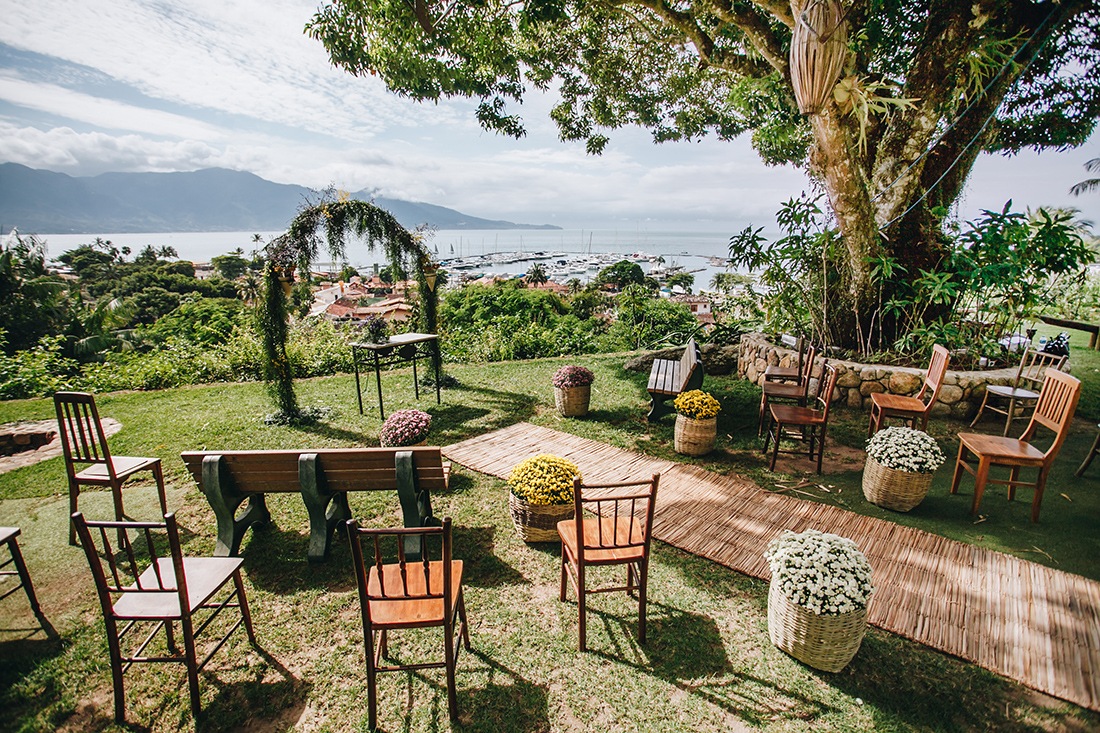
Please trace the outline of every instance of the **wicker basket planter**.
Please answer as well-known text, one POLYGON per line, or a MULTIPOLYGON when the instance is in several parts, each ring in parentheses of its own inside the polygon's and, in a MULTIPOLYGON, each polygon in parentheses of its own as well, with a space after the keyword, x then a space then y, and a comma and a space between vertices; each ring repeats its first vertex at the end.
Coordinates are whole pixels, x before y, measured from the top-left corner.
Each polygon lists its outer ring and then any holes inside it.
POLYGON ((869 456, 866 461, 862 482, 863 492, 867 500, 877 505, 896 511, 907 512, 919 504, 927 494, 932 482, 933 474, 901 471, 884 466, 869 456))
POLYGON ((691 456, 701 456, 707 454, 714 448, 717 430, 717 417, 698 420, 678 414, 676 418, 674 438, 674 449, 679 453, 691 456))
POLYGON ((588 413, 591 393, 591 384, 573 387, 555 387, 555 400, 556 408, 563 417, 579 417, 584 416, 588 413))
POLYGON ((556 527, 557 522, 574 518, 574 504, 535 505, 522 500, 509 493, 509 507, 513 523, 519 536, 526 542, 549 542, 560 540, 556 527))
POLYGON ((837 672, 847 665, 858 651, 865 633, 867 612, 866 607, 840 615, 817 615, 792 602, 774 583, 770 588, 768 599, 768 626, 770 639, 775 646, 807 665, 823 671, 837 672))

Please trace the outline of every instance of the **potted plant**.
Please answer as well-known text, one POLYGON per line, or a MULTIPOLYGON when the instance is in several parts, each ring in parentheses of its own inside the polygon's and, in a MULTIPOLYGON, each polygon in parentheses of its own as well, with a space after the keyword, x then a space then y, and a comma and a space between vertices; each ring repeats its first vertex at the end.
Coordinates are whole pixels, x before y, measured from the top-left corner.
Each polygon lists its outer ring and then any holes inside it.
POLYGON ((553 376, 552 380, 555 390, 555 400, 556 408, 563 417, 576 417, 586 415, 589 408, 591 392, 591 385, 595 379, 592 371, 584 367, 573 365, 561 367, 553 376))
POLYGON ((513 522, 520 537, 527 542, 545 542, 559 540, 556 525, 560 521, 574 517, 574 478, 580 478, 580 471, 577 465, 566 459, 549 454, 539 454, 522 461, 514 467, 508 480, 510 486, 509 506, 513 522))
POLYGON ((372 314, 362 320, 360 327, 365 335, 368 343, 379 344, 383 344, 388 342, 389 334, 389 325, 385 319, 378 315, 372 314))
POLYGON ((871 579, 871 567, 853 540, 815 530, 807 530, 801 533, 785 532, 770 542, 766 555, 771 572, 768 602, 768 629, 772 643, 798 660, 823 671, 836 672, 849 663, 859 649, 865 630, 868 604, 874 589, 871 579))
POLYGON ((416 409, 397 410, 384 421, 379 431, 379 439, 382 447, 400 447, 424 444, 430 430, 432 419, 430 414, 416 409))
POLYGON ((691 390, 678 395, 673 403, 677 412, 674 437, 674 448, 679 453, 692 456, 703 456, 714 448, 717 430, 717 416, 721 408, 717 399, 702 390, 691 390))
POLYGON ((924 432, 905 427, 890 427, 876 433, 868 442, 866 447, 867 457, 862 481, 863 491, 868 501, 889 509, 905 512, 918 505, 926 495, 930 487, 934 471, 944 462, 945 456, 934 439, 924 432))

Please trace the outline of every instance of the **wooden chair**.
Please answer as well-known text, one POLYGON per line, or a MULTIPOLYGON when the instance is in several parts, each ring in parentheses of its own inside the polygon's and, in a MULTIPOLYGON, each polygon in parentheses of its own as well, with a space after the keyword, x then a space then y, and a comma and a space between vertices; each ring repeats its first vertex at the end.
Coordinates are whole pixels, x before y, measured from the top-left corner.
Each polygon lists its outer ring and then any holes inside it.
POLYGON ((977 514, 986 483, 1007 484, 1009 500, 1014 500, 1016 486, 1034 487, 1035 491, 1032 506, 1031 521, 1037 522, 1044 490, 1050 468, 1064 441, 1081 392, 1081 382, 1068 374, 1051 369, 1046 373, 1039 399, 1027 428, 1020 439, 969 433, 959 434, 960 446, 951 489, 952 494, 957 493, 963 469, 975 475, 976 479, 971 515, 977 514), (1039 425, 1055 433, 1052 445, 1043 453, 1029 443, 1039 425), (1009 480, 995 480, 988 477, 991 465, 1007 466, 1011 468, 1009 480), (1018 480, 1023 467, 1038 467, 1039 471, 1037 482, 1032 483, 1018 480), (977 468, 972 467, 965 458, 968 450, 977 461, 977 468))
POLYGON ((809 340, 800 336, 796 341, 794 349, 797 353, 797 364, 790 366, 768 365, 765 370, 764 375, 765 382, 776 381, 789 381, 798 380, 801 374, 806 353, 806 349, 810 344, 809 340))
POLYGON ((221 646, 243 623, 250 643, 256 644, 240 571, 243 560, 238 558, 183 558, 175 514, 166 515, 163 522, 90 522, 78 511, 72 518, 94 577, 105 621, 114 686, 115 721, 125 722, 123 674, 133 663, 176 662, 186 664, 192 713, 196 718, 201 714, 198 673, 221 646), (197 660, 196 645, 200 635, 224 608, 238 608, 242 617, 217 641, 201 662, 197 660), (131 651, 124 654, 121 644, 128 633, 146 622, 155 625, 131 651), (169 656, 143 656, 144 651, 162 627, 165 633, 169 656), (174 628, 177 621, 180 625, 185 649, 179 654, 174 628), (166 534, 169 554, 163 558, 158 554, 157 545, 163 546, 160 533, 166 534), (230 581, 233 587, 222 600, 213 600, 230 581), (203 610, 210 611, 196 628, 197 616, 203 610), (118 547, 112 547, 110 535, 117 535, 118 547))
POLYGON ((1046 369, 1061 370, 1069 356, 1050 354, 1031 348, 1024 350, 1014 381, 1011 385, 988 385, 981 406, 970 427, 974 427, 986 409, 1007 416, 1003 436, 1007 436, 1012 423, 1016 418, 1016 403, 1038 402, 1039 392, 1033 391, 1041 387, 1046 369), (1007 408, 1002 409, 988 403, 990 395, 1008 400, 1007 408))
POLYGON ((575 514, 573 518, 559 522, 557 528, 562 544, 560 600, 565 602, 567 576, 578 598, 579 628, 578 650, 586 651, 586 594, 625 591, 632 596, 637 593, 639 608, 638 639, 641 644, 646 643, 646 602, 651 533, 659 474, 654 474, 651 479, 624 483, 583 485, 578 477, 574 483, 575 514), (591 589, 587 587, 586 571, 589 566, 607 566, 626 565, 626 584, 591 589), (594 514, 586 517, 586 509, 594 514))
POLYGON ((31 579, 19 547, 17 539, 21 532, 20 528, 12 527, 0 527, 0 544, 6 545, 10 554, 9 559, 0 564, 0 576, 7 576, 18 577, 19 583, 3 592, 0 596, 0 600, 8 597, 22 587, 25 591, 28 597, 32 611, 40 618, 43 614, 35 593, 31 579), (2 570, 9 565, 14 565, 16 570, 2 570))
POLYGON ((766 381, 761 385, 762 393, 758 422, 758 435, 763 435, 767 429, 768 406, 770 402, 779 402, 792 403, 802 406, 806 405, 816 354, 816 347, 810 343, 807 349, 805 359, 801 361, 797 384, 766 381))
MULTIPOLYGON (((112 492, 116 520, 121 521, 125 518, 121 490, 122 484, 134 474, 144 471, 151 471, 157 485, 162 515, 167 513, 165 490, 160 458, 112 456, 107 443, 93 395, 79 392, 56 392, 54 398, 59 431, 61 435, 69 486, 70 514, 78 512, 78 498, 81 485, 109 487, 112 492)), ((70 525, 70 544, 76 545, 76 527, 70 525)))
POLYGON ((1100 453, 1100 425, 1098 425, 1098 432, 1090 449, 1088 454, 1080 466, 1075 473, 1075 476, 1079 477, 1083 475, 1097 454, 1100 453))
POLYGON ((920 391, 915 397, 885 393, 873 393, 871 414, 868 432, 868 438, 880 429, 887 418, 896 417, 907 421, 915 430, 919 419, 921 430, 926 430, 930 412, 937 399, 948 366, 949 352, 943 345, 937 344, 933 346, 933 354, 920 391))
POLYGON ((368 703, 369 729, 374 730, 377 724, 377 673, 445 667, 450 720, 456 720, 458 714, 455 675, 457 657, 461 644, 470 649, 462 583, 463 562, 452 558, 452 521, 446 517, 439 528, 364 529, 353 518, 346 523, 351 546, 359 594, 364 634, 364 647, 368 680, 368 703), (442 627, 444 661, 385 666, 380 661, 388 658, 387 633, 394 629, 442 627), (432 537, 442 538, 440 560, 431 561, 429 542, 432 537), (364 558, 363 543, 372 545, 372 562, 368 571, 364 558), (424 548, 418 560, 407 558, 407 549, 424 548), (383 563, 387 553, 398 562, 383 563))
POLYGON ((794 405, 771 405, 769 429, 766 436, 763 451, 766 455, 770 443, 774 440, 770 469, 774 470, 778 454, 780 441, 784 438, 793 439, 808 443, 810 460, 817 458, 817 473, 821 474, 821 469, 828 421, 832 400, 838 376, 838 369, 825 360, 814 401, 814 407, 809 407, 794 405))

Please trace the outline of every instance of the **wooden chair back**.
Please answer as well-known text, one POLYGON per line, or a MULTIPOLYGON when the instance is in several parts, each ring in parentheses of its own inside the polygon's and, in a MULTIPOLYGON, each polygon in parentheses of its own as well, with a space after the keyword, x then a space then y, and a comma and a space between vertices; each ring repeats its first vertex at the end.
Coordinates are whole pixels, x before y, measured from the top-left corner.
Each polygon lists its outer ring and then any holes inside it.
POLYGON ((82 392, 57 392, 54 396, 55 409, 69 478, 73 479, 86 465, 104 464, 111 480, 116 479, 108 445, 95 402, 94 395, 82 392))
POLYGON ((839 372, 837 367, 825 360, 823 364, 814 401, 814 409, 821 412, 823 421, 827 423, 839 372))
POLYGON ((800 362, 800 371, 799 382, 803 389, 803 397, 808 396, 810 384, 815 364, 816 353, 816 348, 811 342, 807 347, 804 360, 800 362))
POLYGON ((166 610, 159 618, 181 618, 188 607, 187 587, 177 523, 174 513, 166 515, 164 522, 89 521, 78 511, 72 517, 94 579, 105 618, 114 617, 117 600, 124 595, 137 599, 133 606, 149 605, 166 610), (177 595, 178 604, 162 602, 165 594, 177 595), (160 558, 171 558, 172 576, 166 575, 167 568, 160 558), (117 540, 112 544, 112 534, 117 540))
POLYGON ((916 398, 924 402, 925 395, 929 395, 929 399, 925 404, 929 407, 936 402, 938 395, 943 383, 949 360, 949 352, 946 347, 941 344, 934 344, 933 349, 933 354, 921 389, 916 398))
POLYGON ((418 619, 429 618, 438 623, 450 617, 453 610, 445 606, 452 597, 452 520, 445 517, 441 527, 368 529, 360 527, 354 518, 346 523, 352 550, 353 561, 360 597, 365 633, 370 634, 375 622, 371 606, 383 602, 387 604, 387 618, 398 617, 396 626, 407 628, 422 626, 418 619), (422 612, 433 604, 443 604, 443 615, 422 612), (436 563, 430 559, 432 545, 440 545, 436 563), (432 565, 442 563, 442 572, 432 572, 432 565), (428 541, 433 537, 441 538, 442 543, 428 541), (364 551, 364 544, 370 553, 364 551))
POLYGON ((1081 393, 1081 381, 1070 375, 1053 369, 1047 369, 1039 399, 1031 419, 1021 439, 1025 441, 1031 440, 1038 426, 1042 426, 1055 434, 1054 440, 1044 455, 1044 461, 1050 461, 1056 455, 1065 439, 1081 393))
POLYGON ((1047 353, 1028 347, 1024 352, 1019 365, 1013 387, 1017 388, 1034 389, 1039 388, 1043 383, 1046 370, 1050 369, 1061 371, 1068 359, 1068 355, 1059 355, 1047 353))
POLYGON ((574 481, 575 526, 576 530, 578 559, 580 563, 616 564, 623 561, 621 557, 648 557, 659 474, 655 474, 647 480, 606 484, 583 484, 578 476, 574 481), (585 510, 596 516, 597 521, 585 523, 585 510))

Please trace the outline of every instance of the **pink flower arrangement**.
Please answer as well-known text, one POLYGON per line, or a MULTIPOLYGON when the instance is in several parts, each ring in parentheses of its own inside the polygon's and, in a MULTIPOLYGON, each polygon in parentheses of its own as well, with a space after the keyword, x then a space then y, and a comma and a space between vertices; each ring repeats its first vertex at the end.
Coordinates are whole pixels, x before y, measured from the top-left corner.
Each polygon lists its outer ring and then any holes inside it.
POLYGON ((409 446, 420 442, 426 438, 430 429, 432 419, 430 414, 416 409, 407 409, 395 412, 388 417, 380 428, 379 437, 383 446, 394 447, 409 446))
POLYGON ((579 366, 571 365, 560 368, 553 376, 552 381, 553 385, 558 388, 564 388, 577 387, 589 385, 594 382, 594 375, 592 371, 586 368, 579 366))

